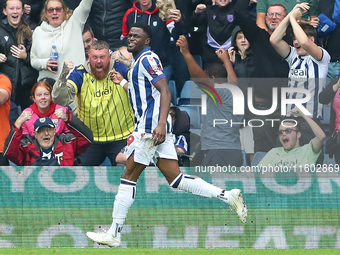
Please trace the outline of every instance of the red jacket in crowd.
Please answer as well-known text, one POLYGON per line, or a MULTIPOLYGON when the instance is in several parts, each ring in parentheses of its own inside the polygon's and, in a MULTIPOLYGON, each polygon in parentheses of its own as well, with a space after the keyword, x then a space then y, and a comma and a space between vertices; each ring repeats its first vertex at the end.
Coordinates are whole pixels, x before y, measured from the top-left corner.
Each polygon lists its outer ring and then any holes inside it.
MULTIPOLYGON (((56 134, 52 150, 55 158, 59 165, 64 166, 73 166, 76 157, 85 152, 92 142, 93 140, 93 135, 91 130, 82 122, 76 117, 73 115, 71 121, 66 123, 71 132, 59 134, 56 134)), ((34 163, 37 159, 41 159, 41 148, 35 138, 30 136, 22 136, 22 128, 19 129, 13 126, 6 140, 4 151, 4 156, 17 165, 22 166, 39 165, 34 163)))

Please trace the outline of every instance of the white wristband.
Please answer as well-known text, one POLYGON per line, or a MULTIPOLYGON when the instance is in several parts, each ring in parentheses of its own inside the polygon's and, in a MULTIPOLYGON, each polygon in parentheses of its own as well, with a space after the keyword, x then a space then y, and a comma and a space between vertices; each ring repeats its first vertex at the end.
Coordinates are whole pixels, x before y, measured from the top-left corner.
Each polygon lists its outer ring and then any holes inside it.
POLYGON ((120 82, 120 86, 124 87, 125 85, 128 81, 125 79, 124 79, 120 82))

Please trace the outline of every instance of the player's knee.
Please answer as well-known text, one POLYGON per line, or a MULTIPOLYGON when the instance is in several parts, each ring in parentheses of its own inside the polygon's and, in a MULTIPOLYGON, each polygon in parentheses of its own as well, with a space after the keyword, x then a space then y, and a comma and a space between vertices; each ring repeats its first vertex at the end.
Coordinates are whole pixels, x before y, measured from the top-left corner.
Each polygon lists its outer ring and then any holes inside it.
POLYGON ((181 173, 170 183, 170 186, 173 188, 179 188, 179 187, 181 183, 182 181, 183 183, 183 179, 189 179, 194 180, 195 178, 195 177, 181 173))
POLYGON ((135 169, 130 169, 126 168, 121 177, 123 179, 129 180, 132 181, 137 181, 137 180, 139 176, 139 172, 135 171, 133 170, 135 169))
POLYGON ((169 185, 173 188, 178 188, 179 184, 181 181, 183 177, 183 173, 180 173, 169 185))

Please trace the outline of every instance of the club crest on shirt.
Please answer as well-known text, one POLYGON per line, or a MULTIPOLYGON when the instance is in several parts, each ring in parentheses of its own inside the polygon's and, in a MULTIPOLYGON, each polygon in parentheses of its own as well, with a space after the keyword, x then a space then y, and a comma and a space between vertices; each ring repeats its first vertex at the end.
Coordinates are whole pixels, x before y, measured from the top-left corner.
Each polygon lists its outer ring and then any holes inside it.
POLYGON ((158 63, 155 60, 152 56, 147 56, 147 59, 149 63, 151 68, 147 68, 147 70, 150 74, 154 74, 159 71, 162 71, 162 66, 158 63))
POLYGON ((227 15, 227 19, 229 22, 233 22, 234 20, 234 16, 232 14, 228 14, 230 15, 227 15))
POLYGON ((157 66, 157 64, 155 60, 152 56, 147 56, 147 59, 151 66, 154 67, 152 66, 157 66))
POLYGON ((58 127, 59 121, 58 123, 58 119, 52 119, 52 121, 55 127, 58 127))

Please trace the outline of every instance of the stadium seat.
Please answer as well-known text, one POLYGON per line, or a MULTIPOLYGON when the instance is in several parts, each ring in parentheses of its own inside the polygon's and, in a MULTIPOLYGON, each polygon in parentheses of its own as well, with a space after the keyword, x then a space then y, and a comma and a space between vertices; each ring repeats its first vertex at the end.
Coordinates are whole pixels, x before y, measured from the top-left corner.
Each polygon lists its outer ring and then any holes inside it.
POLYGON ((266 154, 266 152, 258 151, 259 152, 255 152, 253 159, 251 163, 251 166, 255 166, 258 165, 258 164, 266 154))
POLYGON ((190 110, 191 118, 190 124, 191 128, 198 129, 202 128, 201 127, 201 107, 199 106, 190 106, 190 110))
POLYGON ((201 105, 201 96, 203 92, 195 85, 193 81, 188 80, 188 81, 185 82, 181 92, 180 97, 178 101, 178 105, 180 106, 185 105, 201 105))
POLYGON ((190 129, 200 129, 201 127, 201 107, 199 106, 179 106, 179 109, 187 112, 190 118, 190 129))
POLYGON ((188 114, 190 118, 190 107, 188 106, 178 106, 178 108, 182 111, 186 111, 188 114))
POLYGON ((323 110, 323 120, 321 120, 321 126, 324 131, 327 134, 325 135, 329 135, 330 127, 329 128, 330 119, 331 103, 327 105, 324 105, 323 110))
POLYGON ((173 127, 173 133, 177 135, 188 133, 190 129, 190 118, 189 114, 186 110, 182 110, 179 108, 180 109, 180 113, 177 116, 176 121, 173 127))
POLYGON ((100 166, 111 166, 111 163, 108 157, 106 157, 104 161, 100 166))
POLYGON ((201 55, 195 55, 193 56, 198 65, 203 69, 203 63, 201 55))
POLYGON ((243 162, 242 166, 247 166, 248 165, 247 161, 247 157, 246 152, 242 150, 242 154, 243 162))
POLYGON ((176 84, 174 80, 169 80, 169 83, 168 83, 171 94, 171 102, 173 105, 177 105, 177 91, 176 84))
POLYGON ((182 89, 180 95, 178 102, 179 107, 181 105, 190 105, 190 87, 191 81, 186 81, 184 84, 182 89))
POLYGON ((333 155, 333 158, 330 158, 329 154, 324 154, 324 160, 323 164, 330 165, 334 166, 335 164, 335 159, 333 155))
POLYGON ((18 166, 16 164, 9 160, 9 165, 12 166, 18 166))

